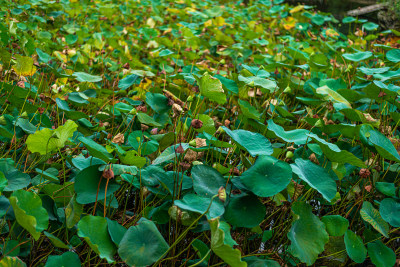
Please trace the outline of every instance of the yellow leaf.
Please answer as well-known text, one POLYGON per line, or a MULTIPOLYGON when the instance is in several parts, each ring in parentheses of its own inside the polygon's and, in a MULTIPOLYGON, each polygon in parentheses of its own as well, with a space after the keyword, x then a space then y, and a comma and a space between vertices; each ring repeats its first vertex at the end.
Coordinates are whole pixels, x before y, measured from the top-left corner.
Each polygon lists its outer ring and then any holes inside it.
POLYGON ((150 25, 150 28, 154 28, 156 24, 156 22, 151 17, 147 19, 146 23, 149 27, 150 25))
POLYGON ((185 9, 186 13, 193 12, 197 11, 196 10, 195 8, 188 7, 186 8, 185 9))
POLYGON ((291 17, 286 17, 288 18, 285 18, 283 26, 286 30, 290 30, 290 29, 294 28, 297 21, 295 18, 291 17))
POLYGON ((218 27, 225 25, 225 21, 223 17, 215 17, 217 18, 213 19, 213 24, 218 27))
MULTIPOLYGON (((59 85, 66 85, 67 81, 68 83, 68 78, 59 78, 56 80, 56 84, 59 85)), ((71 75, 73 74, 73 70, 69 69, 66 69, 64 70, 66 74, 71 75)))
POLYGON ((252 31, 255 27, 257 22, 255 21, 249 21, 248 24, 249 27, 252 31))
POLYGON ((128 45, 124 46, 124 48, 125 56, 129 58, 131 61, 132 59, 132 57, 130 53, 128 45))
POLYGON ((167 8, 167 11, 170 13, 179 14, 180 12, 180 10, 178 9, 167 8))
POLYGON ((290 10, 291 15, 292 14, 300 11, 304 9, 304 6, 303 5, 299 5, 290 10))
POLYGON ((144 79, 139 86, 141 88, 145 90, 147 90, 147 88, 148 88, 152 85, 152 81, 149 79, 144 79))
POLYGON ((212 20, 211 19, 209 20, 204 23, 204 27, 210 27, 212 24, 212 20))
POLYGON ((166 34, 171 32, 172 30, 172 28, 169 28, 163 32, 163 35, 167 35, 166 34))
POLYGON ((13 67, 13 68, 17 75, 22 76, 29 76, 33 75, 36 71, 36 67, 33 64, 33 60, 32 58, 19 55, 15 55, 16 60, 16 64, 13 67))
POLYGON ((59 59, 61 61, 65 63, 67 62, 67 58, 66 55, 58 51, 54 51, 53 54, 53 55, 59 59))
POLYGON ((339 36, 339 32, 338 34, 335 30, 331 29, 327 29, 326 31, 326 35, 329 37, 335 37, 339 36))
POLYGON ((264 32, 264 28, 263 28, 262 24, 258 24, 254 29, 255 32, 259 33, 263 33, 264 32))

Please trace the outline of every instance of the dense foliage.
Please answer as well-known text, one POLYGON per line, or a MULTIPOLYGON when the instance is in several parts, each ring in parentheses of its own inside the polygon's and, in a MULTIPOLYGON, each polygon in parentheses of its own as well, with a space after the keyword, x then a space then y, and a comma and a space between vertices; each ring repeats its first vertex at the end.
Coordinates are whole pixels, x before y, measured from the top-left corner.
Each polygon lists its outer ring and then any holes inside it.
POLYGON ((338 21, 331 15, 318 13, 310 6, 289 6, 281 0, 250 1, 248 6, 235 1, 95 0, 0 0, 0 94, 1 115, 0 120, 0 266, 77 266, 81 265, 178 266, 237 266, 354 265, 358 263, 393 266, 400 251, 399 240, 400 214, 399 177, 400 52, 394 30, 381 32, 377 24, 351 17, 338 21), (342 24, 348 28, 348 37, 337 30, 342 24))

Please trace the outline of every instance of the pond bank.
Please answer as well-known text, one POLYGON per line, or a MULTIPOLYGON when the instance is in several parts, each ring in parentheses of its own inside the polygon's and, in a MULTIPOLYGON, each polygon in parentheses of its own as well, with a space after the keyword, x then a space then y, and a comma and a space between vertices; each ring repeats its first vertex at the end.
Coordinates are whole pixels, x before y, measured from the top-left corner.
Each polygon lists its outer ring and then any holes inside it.
MULTIPOLYGON (((301 0, 303 1, 295 0, 286 0, 286 2, 296 5, 296 4, 300 4, 313 5, 319 10, 323 12, 328 12, 335 16, 336 19, 340 20, 349 15, 348 11, 356 11, 357 9, 364 8, 380 4, 380 2, 373 0, 328 0, 301 0)), ((357 16, 361 18, 365 18, 371 21, 378 23, 385 29, 400 29, 400 24, 398 16, 392 11, 385 7, 380 7, 378 8, 371 8, 370 12, 361 12, 358 14, 357 12, 353 12, 352 16, 357 16)))

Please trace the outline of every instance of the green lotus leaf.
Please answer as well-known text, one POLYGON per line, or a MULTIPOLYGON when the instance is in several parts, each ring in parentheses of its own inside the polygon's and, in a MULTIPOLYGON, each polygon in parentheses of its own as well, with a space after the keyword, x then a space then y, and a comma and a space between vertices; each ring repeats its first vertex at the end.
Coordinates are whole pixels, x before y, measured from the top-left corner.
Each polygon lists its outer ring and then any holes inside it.
POLYGON ((102 81, 102 77, 100 76, 91 75, 87 73, 83 72, 74 72, 72 75, 80 82, 89 82, 93 83, 102 81))
POLYGON ((265 93, 271 92, 275 92, 278 88, 277 83, 274 81, 264 78, 256 76, 246 77, 239 75, 238 78, 239 81, 242 81, 247 84, 251 84, 251 86, 256 86, 260 87, 261 91, 265 93))
POLYGON ((137 118, 140 122, 140 123, 151 126, 157 127, 161 127, 162 125, 156 121, 150 116, 144 113, 141 113, 141 112, 137 114, 137 118))
POLYGON ((275 134, 277 136, 283 140, 289 143, 294 143, 298 145, 301 145, 306 143, 308 139, 309 139, 307 135, 310 131, 303 129, 298 129, 289 131, 285 131, 284 128, 274 123, 275 122, 271 119, 267 121, 268 125, 268 130, 273 131, 275 134))
POLYGON ((381 240, 377 240, 368 244, 368 253, 370 257, 373 264, 378 267, 383 267, 394 266, 396 263, 396 255, 393 251, 393 250, 386 246, 385 246, 381 240))
POLYGON ((379 208, 379 212, 383 219, 387 222, 394 227, 400 227, 400 203, 394 199, 392 198, 384 198, 386 199, 382 200, 379 208))
POLYGON ((171 108, 170 104, 169 106, 168 103, 168 98, 165 96, 161 94, 148 92, 146 94, 146 102, 155 112, 160 113, 168 112, 171 108))
POLYGON ((265 259, 260 258, 262 257, 251 256, 249 257, 243 258, 243 262, 244 260, 248 265, 249 266, 257 266, 261 267, 263 266, 274 267, 280 267, 281 265, 277 262, 273 260, 265 259))
POLYGON ((38 55, 40 60, 45 63, 48 63, 51 59, 52 57, 48 54, 42 51, 41 49, 37 48, 36 47, 36 51, 38 55))
POLYGON ((193 188, 196 193, 200 196, 206 197, 210 198, 217 194, 220 187, 226 187, 227 182, 221 174, 215 169, 209 166, 203 165, 198 165, 193 167, 191 171, 193 182, 193 188))
POLYGON ((82 136, 77 139, 82 143, 92 156, 102 160, 106 162, 112 162, 116 161, 111 153, 110 153, 101 145, 91 139, 82 136))
POLYGON ((345 150, 341 150, 337 145, 330 143, 326 141, 314 134, 308 134, 308 136, 312 138, 314 141, 318 143, 321 149, 324 154, 330 161, 339 163, 343 164, 347 163, 358 167, 365 168, 367 168, 366 167, 365 163, 350 152, 345 150))
POLYGON ((225 235, 224 242, 226 244, 232 247, 236 245, 238 245, 236 241, 232 238, 230 230, 232 230, 231 229, 230 225, 226 222, 222 221, 220 221, 219 228, 223 230, 225 235))
POLYGON ((390 61, 396 63, 400 62, 400 49, 393 49, 389 51, 386 54, 386 58, 390 61))
POLYGON ((81 266, 81 263, 79 257, 76 253, 69 251, 66 252, 60 255, 50 255, 47 260, 45 266, 46 267, 53 267, 57 266, 70 267, 76 267, 81 266))
POLYGON ((211 248, 214 253, 219 257, 227 264, 232 267, 246 267, 247 263, 241 260, 241 252, 237 249, 233 249, 232 247, 225 243, 225 233, 220 227, 219 218, 215 218, 217 219, 209 220, 211 231, 211 248))
POLYGON ((362 25, 365 30, 370 31, 374 31, 378 29, 379 27, 379 25, 375 23, 371 22, 366 22, 368 23, 365 23, 362 25))
POLYGON ((141 83, 141 77, 135 74, 131 74, 120 80, 118 84, 118 88, 125 90, 129 88, 130 87, 135 84, 138 85, 141 83))
POLYGON ((153 161, 153 165, 157 165, 165 162, 171 160, 175 159, 180 153, 177 153, 176 150, 181 145, 184 151, 189 147, 189 144, 187 143, 181 143, 179 144, 173 145, 167 148, 153 161))
POLYGON ((119 244, 118 255, 130 266, 147 266, 152 264, 162 258, 168 250, 169 246, 162 236, 153 222, 143 218, 141 218, 136 226, 132 226, 127 230, 119 244))
POLYGON ((249 131, 240 129, 236 130, 231 130, 226 127, 222 126, 224 130, 233 140, 237 144, 242 148, 249 152, 252 157, 263 155, 270 155, 274 152, 271 144, 269 140, 262 135, 258 133, 254 133, 249 131))
MULTIPOLYGON (((31 180, 30 176, 27 174, 20 171, 14 167, 15 164, 13 160, 9 158, 2 158, 4 159, 0 159, 0 170, 4 175, 7 181, 7 184, 3 190, 6 192, 14 191, 25 188, 26 187, 30 184, 31 180)), ((3 186, 4 184, 5 183, 3 179, 3 186)))
POLYGON ((327 170, 322 167, 311 162, 311 161, 298 158, 293 165, 291 163, 292 171, 299 176, 299 178, 306 182, 313 188, 317 190, 327 201, 331 201, 336 195, 337 191, 337 187, 335 182, 331 174, 327 172, 327 170))
POLYGON ((350 61, 357 62, 362 61, 368 59, 373 56, 373 53, 369 51, 365 51, 367 52, 359 52, 351 54, 343 54, 342 56, 346 59, 350 61))
POLYGON ((86 204, 93 203, 100 200, 104 200, 106 192, 107 192, 107 200, 112 196, 115 191, 119 189, 120 185, 113 180, 109 181, 107 187, 107 191, 106 190, 107 179, 102 178, 102 172, 98 170, 101 165, 94 165, 90 166, 79 172, 75 178, 74 188, 77 195, 76 199, 77 203, 82 204, 86 204))
POLYGON ((327 232, 328 232, 330 236, 343 236, 347 230, 349 226, 349 221, 341 216, 339 215, 327 215, 323 217, 322 217, 321 221, 325 224, 327 232))
POLYGON ((1 249, 2 254, 11 257, 17 257, 20 253, 21 252, 20 245, 18 240, 8 240, 2 244, 1 249))
POLYGON ((235 94, 238 94, 238 86, 235 81, 232 80, 217 74, 214 77, 220 80, 222 84, 226 89, 235 94))
POLYGON ((79 221, 83 212, 83 205, 79 204, 76 200, 76 196, 74 196, 69 202, 66 208, 65 209, 65 219, 67 228, 71 228, 75 226, 79 221))
POLYGON ((3 172, 0 171, 0 195, 7 186, 8 185, 8 181, 5 176, 3 172))
POLYGON ((226 103, 226 96, 220 80, 211 76, 207 73, 200 77, 194 76, 196 78, 200 91, 201 94, 206 97, 210 100, 219 104, 223 104, 226 103))
POLYGON ((312 207, 308 204, 304 202, 295 202, 292 207, 295 218, 292 223, 292 226, 288 234, 288 237, 291 242, 289 249, 292 255, 300 259, 302 262, 307 264, 308 266, 314 264, 319 254, 323 252, 325 244, 329 241, 329 236, 325 228, 325 224, 319 220, 319 218, 312 213, 312 207))
POLYGON ((354 262, 359 263, 363 263, 365 260, 367 255, 367 251, 363 243, 362 239, 353 232, 351 230, 347 230, 344 237, 345 247, 346 245, 346 250, 348 255, 354 262))
POLYGON ((346 17, 342 19, 342 22, 346 24, 351 23, 357 21, 357 19, 353 17, 349 16, 351 17, 346 17))
POLYGON ((224 217, 231 225, 238 227, 242 227, 251 228, 257 226, 261 223, 265 216, 266 212, 266 208, 260 201, 257 197, 251 194, 252 195, 231 196, 230 201, 226 210, 224 217))
POLYGON ((15 216, 18 223, 30 233, 37 241, 40 237, 40 233, 48 227, 49 223, 49 217, 48 213, 46 209, 42 207, 42 201, 40 197, 36 194, 30 191, 18 190, 19 191, 14 191, 9 199, 14 211, 15 216))
POLYGON ((364 124, 364 125, 361 126, 360 131, 360 139, 367 145, 373 146, 376 150, 382 157, 386 159, 395 161, 400 162, 400 156, 396 149, 390 140, 384 135, 370 126, 364 124))
POLYGON ((184 210, 190 211, 202 214, 206 212, 209 206, 211 207, 210 208, 206 215, 209 219, 212 219, 223 215, 225 211, 223 204, 217 200, 213 200, 213 202, 210 198, 204 197, 202 197, 195 194, 188 194, 184 196, 182 200, 176 200, 173 204, 184 210), (211 200, 212 202, 211 206, 210 206, 211 200))
POLYGON ((115 244, 118 247, 122 239, 127 231, 128 230, 117 222, 117 221, 106 218, 108 226, 108 231, 112 240, 115 244))
POLYGON ((387 196, 392 197, 396 197, 396 191, 397 189, 394 183, 382 182, 377 182, 375 185, 376 189, 380 192, 387 196))
POLYGON ((275 195, 285 189, 289 183, 292 177, 292 171, 289 164, 270 156, 260 156, 256 161, 254 165, 252 166, 241 175, 241 180, 244 185, 251 191, 256 195, 262 197, 270 197, 275 195))
POLYGON ((351 105, 346 98, 345 98, 337 92, 329 88, 328 86, 324 85, 324 86, 317 88, 316 93, 321 95, 323 96, 325 100, 331 101, 335 103, 343 104, 344 106, 348 108, 352 108, 351 105))
POLYGON ((85 239, 89 246, 98 254, 101 259, 106 259, 109 264, 113 263, 114 261, 113 257, 117 250, 108 232, 107 224, 107 220, 105 218, 98 216, 87 215, 80 220, 78 224, 78 236, 85 239))
POLYGON ((49 239, 54 246, 60 248, 65 249, 69 249, 70 247, 68 246, 61 240, 57 237, 48 232, 44 231, 44 235, 48 238, 49 238, 49 239))
POLYGON ((259 120, 261 115, 255 107, 253 106, 248 102, 240 99, 239 102, 239 106, 244 116, 251 119, 258 120, 259 120))

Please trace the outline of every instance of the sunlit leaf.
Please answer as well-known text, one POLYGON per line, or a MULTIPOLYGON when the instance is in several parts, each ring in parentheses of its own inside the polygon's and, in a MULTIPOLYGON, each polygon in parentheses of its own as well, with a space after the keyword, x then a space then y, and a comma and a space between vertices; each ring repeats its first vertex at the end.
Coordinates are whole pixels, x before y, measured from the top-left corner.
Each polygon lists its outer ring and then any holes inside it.
POLYGON ((378 210, 375 209, 370 202, 364 200, 362 208, 360 211, 360 214, 363 219, 364 220, 370 224, 379 232, 386 237, 388 237, 389 226, 388 225, 382 218, 378 210))
POLYGON ((200 77, 199 78, 195 76, 196 79, 199 86, 200 92, 202 95, 219 104, 224 104, 226 101, 226 96, 224 91, 222 87, 222 84, 218 79, 211 76, 207 73, 200 77))

